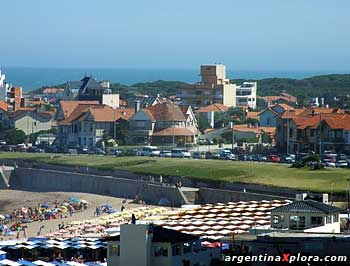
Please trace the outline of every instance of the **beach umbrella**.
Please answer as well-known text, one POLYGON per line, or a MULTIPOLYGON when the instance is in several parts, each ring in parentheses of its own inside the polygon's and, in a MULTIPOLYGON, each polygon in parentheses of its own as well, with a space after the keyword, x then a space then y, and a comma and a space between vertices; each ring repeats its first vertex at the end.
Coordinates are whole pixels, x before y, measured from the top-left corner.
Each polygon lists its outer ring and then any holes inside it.
POLYGON ((25 260, 21 259, 23 260, 19 260, 16 262, 22 265, 29 266, 35 266, 37 265, 29 261, 25 260))
POLYGON ((171 204, 171 203, 168 199, 164 198, 161 198, 158 203, 158 205, 163 206, 167 206, 171 204))
POLYGON ((101 207, 109 209, 110 209, 113 207, 109 204, 103 204, 101 207))
POLYGON ((32 262, 37 265, 46 266, 55 266, 55 264, 49 263, 39 260, 32 262))
POLYGON ((5 260, 1 260, 0 263, 2 265, 17 266, 19 266, 22 265, 18 263, 7 259, 3 259, 5 260))
POLYGON ((5 218, 5 216, 4 215, 0 215, 0 220, 4 220, 5 218))
POLYGON ((78 203, 79 201, 79 199, 75 197, 70 197, 69 200, 74 203, 78 203))
POLYGON ((49 208, 50 207, 48 203, 46 202, 40 206, 43 208, 49 208))

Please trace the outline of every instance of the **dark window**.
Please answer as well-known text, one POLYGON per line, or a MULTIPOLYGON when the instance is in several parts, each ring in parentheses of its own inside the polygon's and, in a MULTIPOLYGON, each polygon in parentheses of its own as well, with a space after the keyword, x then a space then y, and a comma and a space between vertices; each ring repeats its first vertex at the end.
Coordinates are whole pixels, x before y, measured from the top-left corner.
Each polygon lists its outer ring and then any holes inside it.
POLYGON ((323 225, 323 217, 311 217, 311 225, 315 226, 319 226, 323 225))
POLYGON ((159 246, 155 246, 154 249, 154 253, 153 253, 155 257, 165 256, 166 258, 168 255, 168 249, 164 247, 159 246))
POLYGON ((181 249, 180 245, 174 245, 172 248, 172 255, 175 256, 181 255, 181 249))

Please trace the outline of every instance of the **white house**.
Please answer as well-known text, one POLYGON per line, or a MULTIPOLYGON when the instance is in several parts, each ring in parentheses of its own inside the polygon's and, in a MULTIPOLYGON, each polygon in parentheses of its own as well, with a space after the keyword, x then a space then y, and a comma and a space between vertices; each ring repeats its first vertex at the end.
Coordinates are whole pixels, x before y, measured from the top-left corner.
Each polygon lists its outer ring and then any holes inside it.
POLYGON ((201 245, 201 240, 196 236, 179 232, 174 230, 148 224, 123 224, 120 228, 120 235, 110 238, 108 242, 107 259, 108 265, 119 266, 188 266, 196 265, 201 266, 207 266, 211 265, 212 260, 218 260, 220 257, 220 250, 215 248, 203 249, 201 245))

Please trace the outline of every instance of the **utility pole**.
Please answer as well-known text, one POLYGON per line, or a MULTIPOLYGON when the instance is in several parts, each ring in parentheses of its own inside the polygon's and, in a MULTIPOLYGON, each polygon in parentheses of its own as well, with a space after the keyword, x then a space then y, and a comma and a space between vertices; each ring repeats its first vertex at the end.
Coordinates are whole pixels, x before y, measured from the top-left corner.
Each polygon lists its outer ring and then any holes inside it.
POLYGON ((321 157, 322 152, 322 148, 321 133, 321 113, 320 113, 319 128, 319 153, 321 157))
POLYGON ((289 153, 289 121, 287 117, 286 121, 287 125, 287 149, 286 150, 288 155, 289 153))
POLYGON ((230 122, 230 124, 232 132, 232 152, 234 149, 234 123, 232 122, 230 122))

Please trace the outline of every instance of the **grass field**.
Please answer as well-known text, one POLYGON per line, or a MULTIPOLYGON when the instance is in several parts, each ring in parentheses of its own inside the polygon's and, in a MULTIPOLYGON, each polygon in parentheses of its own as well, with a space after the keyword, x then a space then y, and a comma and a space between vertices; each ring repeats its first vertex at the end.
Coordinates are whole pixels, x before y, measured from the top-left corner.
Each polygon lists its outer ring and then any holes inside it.
POLYGON ((186 176, 204 180, 211 180, 237 182, 253 183, 269 185, 280 187, 298 188, 311 191, 331 192, 332 188, 334 193, 345 193, 347 179, 350 175, 350 170, 346 169, 334 169, 312 170, 305 168, 297 169, 288 167, 288 165, 278 164, 247 162, 238 162, 211 160, 176 159, 141 157, 119 157, 106 156, 84 155, 75 156, 73 155, 16 153, 0 153, 0 159, 25 159, 44 162, 52 164, 71 165, 87 166, 105 169, 125 170, 136 173, 159 175, 167 176, 168 175, 186 176))

